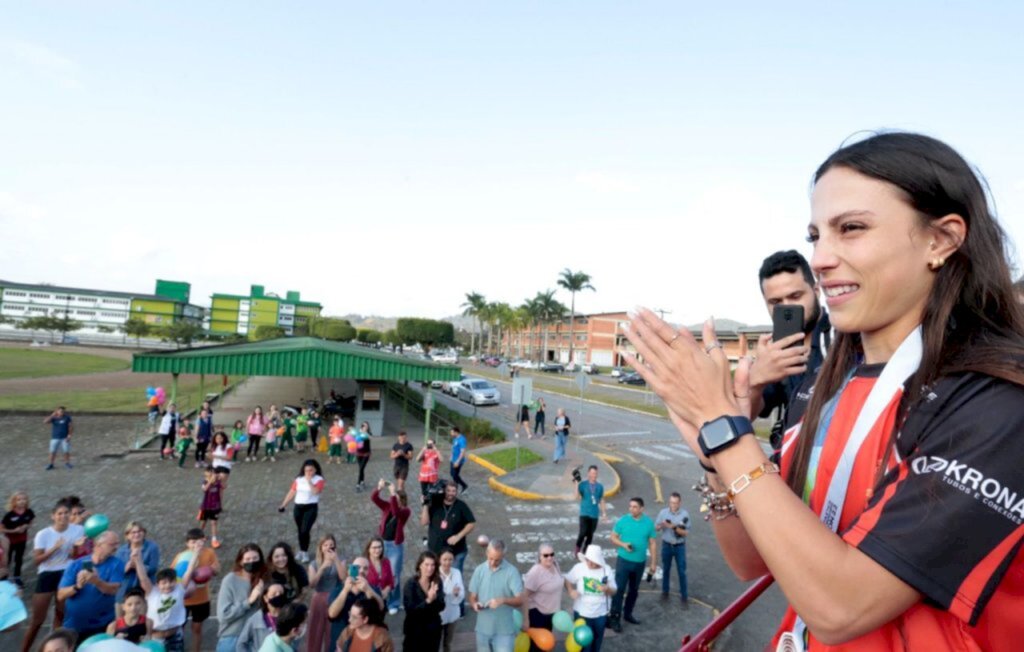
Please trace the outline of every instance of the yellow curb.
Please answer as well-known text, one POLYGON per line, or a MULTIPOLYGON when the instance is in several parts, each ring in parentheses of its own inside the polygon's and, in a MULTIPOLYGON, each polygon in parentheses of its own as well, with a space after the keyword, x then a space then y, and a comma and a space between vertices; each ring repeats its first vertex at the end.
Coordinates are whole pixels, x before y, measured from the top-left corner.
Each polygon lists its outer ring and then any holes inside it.
POLYGON ((497 476, 505 475, 507 471, 485 459, 473 453, 469 453, 468 456, 470 460, 478 464, 497 476))
POLYGON ((596 457, 608 463, 624 463, 626 460, 622 458, 612 455, 600 453, 594 453, 596 457))
MULTIPOLYGON (((555 495, 547 495, 515 488, 501 482, 498 478, 506 474, 506 471, 477 455, 469 453, 469 459, 495 474, 487 480, 489 487, 496 491, 517 499, 535 501, 574 501, 575 497, 567 494, 555 495)), ((609 463, 609 467, 614 477, 614 483, 605 493, 605 497, 609 498, 621 492, 621 479, 617 471, 609 463)), ((604 456, 596 455, 604 461, 604 456)))

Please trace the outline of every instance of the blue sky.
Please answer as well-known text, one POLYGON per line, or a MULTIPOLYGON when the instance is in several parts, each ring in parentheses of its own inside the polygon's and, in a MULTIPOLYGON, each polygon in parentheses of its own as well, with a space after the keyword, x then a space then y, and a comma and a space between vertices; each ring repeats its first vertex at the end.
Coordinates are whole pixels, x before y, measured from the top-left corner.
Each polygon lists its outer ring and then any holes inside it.
POLYGON ((622 310, 641 303, 671 310, 670 319, 690 323, 711 314, 753 322, 768 320, 755 283, 760 259, 777 248, 804 249, 810 174, 835 147, 860 130, 899 128, 928 132, 954 145, 988 177, 1002 222, 1016 243, 1024 236, 1024 128, 1020 123, 1023 8, 1012 3, 827 3, 397 2, 86 2, 8 2, 0 12, 0 228, 5 245, 0 278, 149 292, 155 278, 189 280, 201 304, 213 292, 244 293, 251 282, 321 301, 331 314, 454 315, 469 290, 513 304, 551 287, 564 267, 589 272, 598 291, 577 297, 581 311, 622 310))

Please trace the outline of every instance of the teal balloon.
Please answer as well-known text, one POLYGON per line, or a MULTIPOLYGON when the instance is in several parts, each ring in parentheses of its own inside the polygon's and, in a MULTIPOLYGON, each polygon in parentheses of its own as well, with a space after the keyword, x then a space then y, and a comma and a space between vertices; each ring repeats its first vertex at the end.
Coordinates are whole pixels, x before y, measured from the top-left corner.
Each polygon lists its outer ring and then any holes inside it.
POLYGON ((165 652, 166 648, 164 642, 159 640, 149 640, 139 643, 139 647, 145 650, 149 650, 151 652, 165 652))
POLYGON ((104 633, 100 633, 92 636, 81 642, 79 646, 81 648, 86 648, 91 645, 107 640, 114 638, 114 637, 108 634, 104 633))
POLYGON ((179 561, 175 567, 175 571, 179 579, 184 578, 187 571, 189 565, 189 561, 185 560, 183 561, 179 561))
POLYGON ((553 626, 558 631, 566 633, 572 632, 574 628, 573 620, 570 614, 563 610, 556 612, 553 616, 553 626))
POLYGON ((521 629, 523 622, 523 617, 521 612, 518 609, 513 611, 513 620, 517 631, 521 629))
POLYGON ((109 527, 109 520, 107 516, 103 514, 94 514, 85 521, 84 528, 85 535, 90 538, 94 538, 106 531, 109 527))
POLYGON ((573 631, 573 638, 581 647, 585 647, 591 644, 594 638, 593 630, 587 625, 579 625, 573 631))

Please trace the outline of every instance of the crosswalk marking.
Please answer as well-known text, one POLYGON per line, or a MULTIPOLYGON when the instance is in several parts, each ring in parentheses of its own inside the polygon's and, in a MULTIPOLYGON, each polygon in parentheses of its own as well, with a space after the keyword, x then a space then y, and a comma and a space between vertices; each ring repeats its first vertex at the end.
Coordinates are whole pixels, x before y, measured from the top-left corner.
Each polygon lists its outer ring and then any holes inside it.
POLYGON ((670 456, 652 451, 642 447, 631 447, 626 450, 660 461, 666 461, 672 459, 670 456))
POLYGON ((654 445, 649 448, 688 459, 694 459, 694 455, 686 450, 680 443, 675 445, 654 445))
POLYGON ((517 518, 509 518, 509 524, 514 527, 523 526, 565 525, 572 525, 574 526, 578 524, 578 519, 571 517, 556 517, 552 518, 527 518, 523 519, 517 518))

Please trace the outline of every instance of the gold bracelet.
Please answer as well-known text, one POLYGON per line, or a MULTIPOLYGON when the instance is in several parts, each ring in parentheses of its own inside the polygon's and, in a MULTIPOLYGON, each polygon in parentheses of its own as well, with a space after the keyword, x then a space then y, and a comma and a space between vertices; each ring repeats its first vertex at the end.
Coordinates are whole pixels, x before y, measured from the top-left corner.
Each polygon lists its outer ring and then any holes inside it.
POLYGON ((764 462, 748 473, 742 475, 730 483, 727 493, 730 500, 746 489, 756 480, 768 474, 779 474, 780 470, 777 464, 770 462, 764 462))

